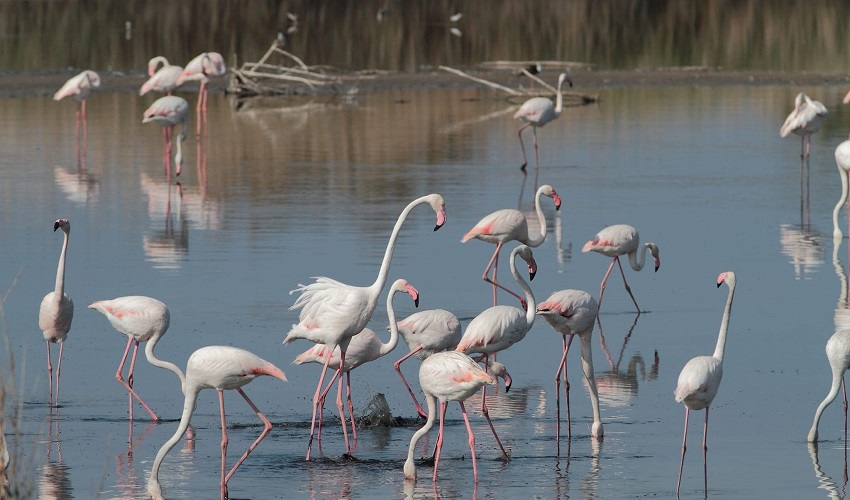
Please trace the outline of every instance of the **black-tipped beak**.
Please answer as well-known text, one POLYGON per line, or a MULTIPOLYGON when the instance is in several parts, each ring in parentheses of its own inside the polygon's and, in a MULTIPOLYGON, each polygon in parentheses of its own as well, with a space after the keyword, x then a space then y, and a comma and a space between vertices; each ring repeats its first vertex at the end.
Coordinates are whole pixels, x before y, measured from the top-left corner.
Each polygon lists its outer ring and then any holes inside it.
POLYGON ((60 226, 59 222, 55 222, 54 225, 54 231, 56 231, 60 226))
POLYGON ((721 286, 722 282, 718 282, 717 284, 717 288, 719 288, 721 286))
POLYGON ((414 303, 416 308, 418 308, 419 304, 419 299, 418 297, 414 299, 414 303))
POLYGON ((510 375, 505 374, 504 381, 505 379, 505 393, 509 392, 510 388, 512 384, 512 380, 510 376, 510 375))

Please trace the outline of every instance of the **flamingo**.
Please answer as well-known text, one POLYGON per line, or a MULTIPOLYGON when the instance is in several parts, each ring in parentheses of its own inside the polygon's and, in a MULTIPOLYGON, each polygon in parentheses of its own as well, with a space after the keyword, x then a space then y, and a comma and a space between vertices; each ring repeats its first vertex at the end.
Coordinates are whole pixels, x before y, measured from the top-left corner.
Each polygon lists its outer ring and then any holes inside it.
MULTIPOLYGON (((436 231, 447 221, 443 197, 438 194, 430 194, 414 200, 405 207, 395 224, 388 242, 378 275, 374 283, 367 287, 357 287, 345 284, 326 277, 316 277, 314 283, 307 285, 301 285, 295 291, 302 293, 289 310, 301 309, 299 316, 299 323, 294 325, 284 340, 284 345, 300 338, 327 345, 332 349, 340 347, 341 366, 345 366, 345 355, 352 337, 363 330, 368 323, 376 307, 378 298, 386 282, 397 236, 404 222, 413 208, 420 204, 428 203, 437 214, 436 231)), ((313 399, 313 412, 306 459, 310 460, 310 453, 315 427, 316 413, 319 408, 324 378, 331 358, 327 356, 313 399)))
POLYGON ((464 404, 464 401, 474 394, 483 386, 496 383, 496 378, 486 373, 470 356, 454 351, 446 351, 432 354, 422 362, 419 372, 419 378, 428 409, 428 418, 424 426, 415 432, 410 442, 407 459, 404 465, 404 472, 406 479, 416 481, 416 469, 413 457, 415 448, 419 439, 432 428, 436 415, 436 399, 440 400, 440 424, 435 453, 433 479, 436 483, 440 454, 444 438, 443 432, 447 401, 458 401, 468 432, 473 467, 474 481, 478 484, 478 476, 475 449, 475 439, 464 404))
POLYGON ((646 251, 649 250, 655 262, 655 271, 659 270, 660 264, 659 247, 651 242, 645 243, 640 255, 640 260, 637 259, 637 250, 639 246, 639 234, 634 227, 623 224, 619 224, 606 227, 602 230, 591 240, 584 245, 582 252, 594 251, 613 258, 604 276, 600 286, 600 296, 598 300, 599 308, 601 306, 605 285, 615 263, 619 266, 625 287, 631 298, 639 315, 641 311, 628 284, 619 258, 622 255, 628 255, 630 265, 632 269, 639 272, 644 268, 646 251))
POLYGON ((164 151, 166 159, 166 174, 170 178, 171 167, 171 153, 174 128, 178 123, 182 124, 181 132, 178 138, 177 147, 175 158, 177 176, 181 174, 183 160, 182 151, 182 143, 187 137, 188 102, 184 99, 176 96, 166 96, 158 99, 145 111, 142 123, 156 123, 164 127, 164 151))
POLYGON ((826 353, 832 372, 832 383, 828 394, 818 407, 815 413, 813 424, 808 434, 808 442, 815 443, 818 441, 818 426, 823 411, 836 399, 840 386, 844 391, 845 433, 847 425, 847 400, 845 384, 843 378, 845 373, 850 367, 850 329, 840 329, 835 332, 826 343, 826 353))
POLYGON ((241 388, 260 375, 268 375, 286 382, 285 374, 273 364, 244 349, 228 346, 206 346, 197 350, 189 357, 185 377, 185 400, 182 415, 176 432, 160 449, 155 458, 147 485, 148 494, 155 500, 164 499, 158 477, 160 467, 165 457, 187 431, 200 391, 206 388, 218 390, 222 432, 221 483, 221 499, 229 497, 227 483, 241 464, 271 430, 272 426, 270 422, 248 397, 241 388), (237 390, 264 424, 264 428, 262 432, 230 470, 225 474, 226 452, 228 441, 223 394, 223 390, 237 390))
POLYGON ((435 353, 454 349, 461 338, 461 332, 460 323, 456 315, 443 309, 434 309, 415 313, 396 323, 398 330, 411 351, 394 363, 394 368, 401 378, 415 405, 418 414, 424 418, 427 416, 400 370, 400 364, 412 356, 423 359, 435 353))
POLYGON ((71 78, 54 94, 53 98, 56 102, 66 97, 74 97, 79 103, 76 113, 75 130, 75 140, 79 143, 79 131, 81 120, 83 127, 83 136, 84 150, 87 139, 87 125, 86 102, 92 91, 99 88, 101 84, 101 80, 99 76, 96 72, 90 70, 86 70, 71 78))
POLYGON ((550 99, 543 97, 534 97, 525 101, 513 116, 514 119, 518 119, 524 123, 519 129, 518 135, 523 155, 523 163, 520 170, 525 171, 527 164, 527 158, 522 137, 523 130, 530 126, 533 128, 533 140, 536 164, 534 185, 537 186, 537 173, 539 169, 539 157, 536 131, 538 127, 542 127, 559 117, 563 108, 563 96, 561 91, 564 81, 568 81, 571 88, 573 82, 567 77, 566 73, 560 73, 558 80, 556 101, 554 104, 550 99))
POLYGON ((59 358, 56 371, 56 394, 55 403, 58 407, 60 372, 61 374, 61 363, 65 340, 70 329, 73 317, 73 302, 69 295, 64 291, 65 265, 68 244, 71 226, 67 219, 59 219, 54 222, 54 232, 61 227, 64 234, 63 244, 59 259, 54 291, 48 293, 41 302, 39 312, 39 326, 42 331, 47 347, 47 365, 49 385, 50 402, 53 403, 53 366, 51 360, 50 343, 60 343, 59 358))
POLYGON ((134 396, 156 422, 161 420, 133 389, 134 379, 133 373, 139 344, 146 341, 145 356, 152 365, 173 371, 181 381, 181 387, 185 388, 185 377, 182 371, 173 363, 159 359, 154 354, 154 346, 167 331, 170 321, 170 314, 166 305, 157 299, 144 296, 126 296, 113 299, 94 302, 87 307, 103 314, 114 328, 128 337, 127 345, 115 376, 119 383, 128 390, 130 399, 129 414, 132 421, 132 400, 134 396), (135 342, 127 380, 123 376, 123 369, 131 347, 135 342))
POLYGON ((221 54, 214 52, 205 52, 192 59, 184 68, 177 80, 175 85, 180 86, 185 82, 198 80, 201 82, 196 110, 197 118, 197 134, 200 135, 201 127, 201 112, 206 115, 209 77, 224 76, 227 71, 226 65, 221 54))
POLYGON ((165 92, 168 96, 179 86, 177 83, 178 79, 183 72, 182 66, 171 65, 165 57, 161 56, 156 56, 149 61, 148 66, 148 74, 150 78, 144 83, 140 89, 139 95, 142 96, 151 91, 165 92), (162 64, 161 68, 157 71, 158 64, 162 64))
MULTIPOLYGON (((555 376, 557 414, 556 443, 560 444, 560 418, 559 379, 563 373, 565 395, 567 406, 568 425, 570 421, 569 396, 569 384, 567 380, 567 368, 566 364, 567 354, 574 335, 578 334, 581 344, 581 358, 584 375, 590 390, 590 397, 594 420, 591 430, 592 437, 602 439, 604 432, 600 415, 598 394, 594 376, 592 360, 591 337, 598 313, 597 301, 585 291, 568 289, 555 292, 537 306, 537 314, 541 316, 557 331, 563 335, 563 354, 555 376)), ((571 426, 568 426, 568 436, 571 439, 571 426)))
MULTIPOLYGON (((833 212, 833 226, 834 230, 833 235, 834 241, 839 242, 844 237, 838 225, 838 215, 848 197, 848 175, 850 175, 850 140, 846 140, 837 146, 835 152, 835 158, 840 178, 842 188, 842 192, 838 202, 835 206, 833 212)), ((848 223, 850 226, 850 215, 848 215, 848 223)))
MULTIPOLYGON (((795 98, 795 104, 794 109, 787 117, 780 130, 780 136, 784 138, 792 133, 801 137, 801 163, 804 158, 809 158, 810 152, 811 135, 819 130, 822 125, 825 118, 828 114, 828 110, 821 102, 813 100, 801 91, 795 98)), ((845 96, 845 103, 849 100, 845 96)))
MULTIPOLYGON (((523 339, 534 324, 535 316, 535 299, 531 289, 518 273, 515 261, 516 256, 522 258, 528 265, 530 280, 533 280, 537 267, 531 248, 526 245, 520 245, 511 252, 510 259, 510 266, 512 275, 524 292, 527 306, 525 311, 511 306, 501 305, 493 306, 483 311, 470 322, 455 350, 466 354, 479 353, 483 354, 483 359, 487 360, 490 354, 494 354, 507 348, 523 339)), ((486 386, 482 395, 482 411, 506 460, 508 456, 497 435, 486 407, 486 386)))
POLYGON ((496 243, 496 248, 482 275, 483 281, 493 284, 493 305, 496 305, 497 287, 501 288, 519 299, 522 304, 523 298, 499 283, 497 277, 499 252, 505 243, 511 241, 518 241, 530 247, 538 247, 545 241, 547 234, 546 217, 542 210, 540 203, 541 196, 545 195, 553 199, 556 211, 561 207, 561 198, 552 186, 547 184, 538 188, 535 197, 535 207, 540 229, 540 233, 537 237, 532 239, 529 234, 527 219, 521 211, 513 209, 506 209, 498 210, 484 217, 471 229, 463 237, 460 242, 464 243, 474 238, 490 243, 496 243), (493 271, 493 278, 488 277, 492 267, 493 271))
MULTIPOLYGON (((715 351, 712 356, 698 356, 687 362, 680 373, 674 394, 676 402, 685 404, 685 421, 682 448, 682 454, 676 492, 678 496, 680 489, 686 446, 688 418, 690 410, 700 410, 705 409, 705 418, 703 444, 704 467, 706 467, 707 444, 706 442, 709 408, 719 388, 722 376, 722 366, 731 309, 736 283, 734 272, 728 271, 719 275, 717 279, 717 287, 726 282, 729 289, 728 295, 722 319, 715 351)), ((706 476, 706 490, 707 488, 707 474, 706 476)))
MULTIPOLYGON (((387 313, 390 324, 390 340, 386 343, 382 343, 379 337, 371 330, 367 328, 351 338, 343 368, 339 371, 341 355, 341 351, 339 345, 332 349, 326 344, 317 344, 294 359, 295 364, 313 363, 324 364, 327 357, 332 358, 328 362, 328 366, 337 370, 321 397, 320 405, 323 409, 325 398, 336 377, 340 375, 339 389, 337 399, 337 406, 342 424, 346 445, 346 455, 352 451, 349 444, 343 405, 341 396, 342 382, 341 373, 345 372, 347 388, 347 402, 354 440, 356 444, 356 429, 353 404, 351 399, 350 378, 350 371, 361 365, 375 360, 391 352, 396 346, 398 342, 399 330, 396 324, 392 300, 396 292, 405 292, 413 298, 415 306, 418 307, 419 299, 419 292, 404 279, 398 279, 390 287, 387 299, 387 313)), ((321 415, 318 433, 321 435, 321 415)))

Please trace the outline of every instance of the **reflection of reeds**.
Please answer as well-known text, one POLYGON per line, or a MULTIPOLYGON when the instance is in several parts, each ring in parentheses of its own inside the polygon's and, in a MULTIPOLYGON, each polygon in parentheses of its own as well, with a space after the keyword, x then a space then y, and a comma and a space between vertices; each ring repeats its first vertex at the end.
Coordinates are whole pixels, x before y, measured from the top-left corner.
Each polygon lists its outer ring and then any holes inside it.
POLYGON ((0 63, 6 69, 25 70, 87 66, 120 70, 141 69, 152 55, 161 54, 185 62, 201 51, 218 50, 232 63, 260 58, 282 27, 289 25, 288 12, 297 14, 298 30, 286 36, 286 49, 309 63, 352 69, 383 69, 417 71, 424 65, 466 66, 489 60, 559 60, 582 61, 603 68, 622 68, 672 66, 721 66, 728 69, 755 69, 848 72, 848 61, 844 54, 850 4, 839 0, 818 1, 815 7, 806 0, 778 2, 716 0, 708 2, 614 0, 538 1, 534 2, 475 0, 462 1, 463 17, 456 23, 448 22, 458 3, 447 0, 427 2, 387 2, 387 13, 378 21, 379 2, 340 2, 327 0, 253 1, 249 7, 239 0, 189 0, 182 2, 90 2, 83 8, 73 2, 0 2, 0 32, 8 35, 0 63), (130 21, 130 30, 104 30, 103 26, 121 26, 130 21), (452 36, 451 27, 462 30, 462 37, 452 36))
POLYGON ((32 466, 31 459, 27 459, 22 449, 21 430, 23 419, 22 413, 23 407, 20 395, 15 389, 16 372, 15 367, 15 360, 11 347, 10 337, 6 321, 5 306, 6 301, 20 278, 20 271, 6 292, 0 299, 0 322, 2 322, 2 331, 8 355, 8 371, 0 374, 0 439, 0 499, 27 498, 33 498, 35 491, 35 485, 32 479, 32 466), (7 432, 14 437, 14 445, 10 452, 7 446, 6 436, 7 432))

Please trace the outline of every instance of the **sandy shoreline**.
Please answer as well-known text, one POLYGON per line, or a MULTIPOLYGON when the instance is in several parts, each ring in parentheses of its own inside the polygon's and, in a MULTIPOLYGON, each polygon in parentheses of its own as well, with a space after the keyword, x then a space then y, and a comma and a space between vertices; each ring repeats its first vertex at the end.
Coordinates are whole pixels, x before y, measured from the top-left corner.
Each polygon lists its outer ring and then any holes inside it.
MULTIPOLYGON (((660 68, 611 71, 576 70, 569 73, 574 82, 574 91, 598 89, 607 87, 668 86, 773 85, 833 85, 850 84, 850 75, 818 73, 793 73, 758 71, 726 71, 721 69, 699 68, 660 68)), ((356 88, 360 92, 376 92, 414 88, 419 89, 442 88, 487 88, 481 84, 447 72, 436 70, 414 73, 375 71, 364 71, 340 75, 344 82, 329 92, 343 91, 347 87, 356 88)), ((51 95, 69 78, 79 72, 75 70, 54 70, 39 72, 7 72, 0 74, 0 96, 9 97, 51 95)), ((103 82, 101 91, 136 92, 148 76, 141 72, 130 73, 99 71, 103 82)), ((494 70, 486 71, 469 70, 470 74, 514 89, 524 82, 511 72, 494 70)), ((228 83, 224 78, 211 83, 211 90, 222 92, 226 91, 228 83)), ((557 72, 546 72, 540 76, 545 80, 555 83, 557 72)))

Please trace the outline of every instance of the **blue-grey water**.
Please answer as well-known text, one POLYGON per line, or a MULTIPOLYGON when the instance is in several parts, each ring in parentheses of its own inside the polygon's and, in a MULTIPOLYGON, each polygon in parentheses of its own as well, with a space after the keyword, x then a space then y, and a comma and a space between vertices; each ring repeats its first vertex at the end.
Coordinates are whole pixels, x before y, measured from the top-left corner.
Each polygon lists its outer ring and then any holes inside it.
MULTIPOLYGON (((113 379, 126 339, 86 305, 96 300, 140 293, 162 299, 171 309, 171 326, 156 352, 182 366, 198 347, 222 343, 251 350, 285 370, 289 383, 260 377, 244 389, 276 426, 230 481, 231 498, 400 498, 404 497, 555 498, 673 497, 678 470, 684 410, 672 397, 679 371, 689 358, 713 352, 727 291, 714 285, 720 271, 734 270, 738 279, 720 390, 712 407, 708 441, 708 495, 713 497, 803 498, 844 497, 846 456, 841 403, 826 410, 815 465, 805 441, 814 410, 829 388, 830 374, 823 345, 836 328, 836 306, 846 296, 847 240, 833 247, 831 213, 841 190, 832 151, 848 134, 850 114, 840 103, 846 87, 730 86, 584 89, 602 95, 599 104, 565 110, 560 119, 540 130, 540 181, 554 185, 565 201, 558 215, 544 198, 551 234, 534 253, 540 269, 531 286, 539 299, 566 287, 596 293, 609 259, 581 252, 581 246, 606 224, 629 223, 661 248, 661 270, 625 271, 644 314, 637 318, 618 274, 612 274, 592 346, 606 436, 600 444, 589 438, 591 413, 576 350, 571 355, 573 440, 556 455, 553 379, 562 340, 544 321, 537 321, 524 340, 499 356, 513 375, 514 387, 490 399, 495 424, 513 459, 504 464, 480 414, 472 410, 481 481, 474 488, 464 426, 457 405, 451 405, 439 478, 434 488, 425 465, 415 486, 405 482, 402 467, 415 426, 359 430, 355 463, 341 459, 344 447, 333 403, 326 408, 322 453, 305 463, 310 408, 320 366, 290 364, 310 342, 280 343, 297 317, 289 291, 319 274, 362 286, 373 282, 391 229, 403 206, 416 197, 436 191, 445 197, 449 222, 435 234, 433 212, 425 206, 414 209, 399 238, 389 278, 406 277, 421 293, 420 309, 443 308, 456 312, 464 324, 491 304, 490 288, 479 277, 494 247, 476 240, 461 245, 460 238, 482 216, 499 208, 531 209, 533 189, 517 169, 521 160, 512 105, 490 90, 402 90, 360 95, 353 99, 279 100, 268 107, 242 106, 219 94, 210 95, 207 130, 200 144, 190 132, 179 188, 163 176, 160 129, 140 123, 142 111, 155 98, 105 91, 90 99, 86 158, 78 162, 74 139, 74 104, 40 97, 1 98, 0 147, 0 290, 13 286, 3 309, 8 342, 0 357, 15 357, 14 388, 22 397, 17 434, 6 424, 13 452, 41 498, 146 498, 145 485, 156 450, 174 433, 183 403, 176 377, 139 359, 134 387, 167 421, 155 425, 138 405, 133 423, 127 420, 127 392, 113 379), (59 217, 72 221, 65 287, 77 306, 62 365, 61 408, 51 411, 47 404, 45 345, 37 321, 39 301, 53 287, 62 236, 51 227, 59 217), (812 139, 810 209, 801 213, 799 137, 779 138, 778 130, 800 89, 830 108, 826 126, 812 139)), ((217 497, 220 444, 218 405, 214 391, 203 391, 196 408, 194 446, 179 444, 168 456, 159 479, 169 498, 217 497)), ((395 416, 414 417, 413 407, 391 365, 407 351, 403 345, 387 357, 353 371, 354 404, 360 411, 375 393, 384 393, 395 416)), ((260 432, 259 420, 236 393, 227 393, 231 464, 260 432)), ((693 412, 681 496, 703 497, 702 412, 693 412)), ((385 336, 384 298, 369 325, 385 336)), ((396 300, 400 317, 414 311, 408 300, 396 300)), ((417 360, 403 366, 416 388, 417 360)), ((432 432, 416 453, 426 455, 437 434, 432 432)), ((184 92, 193 107, 197 95, 184 92)))

